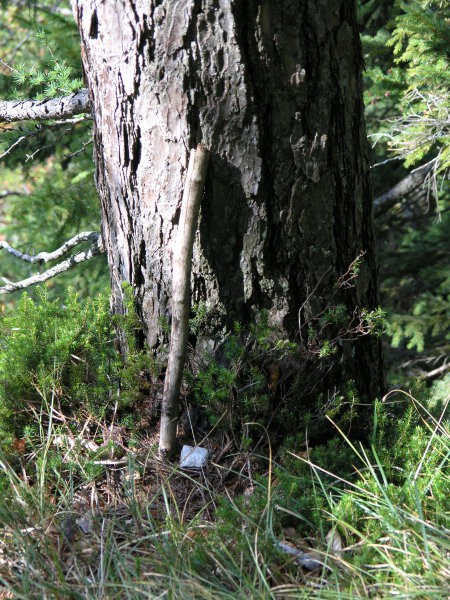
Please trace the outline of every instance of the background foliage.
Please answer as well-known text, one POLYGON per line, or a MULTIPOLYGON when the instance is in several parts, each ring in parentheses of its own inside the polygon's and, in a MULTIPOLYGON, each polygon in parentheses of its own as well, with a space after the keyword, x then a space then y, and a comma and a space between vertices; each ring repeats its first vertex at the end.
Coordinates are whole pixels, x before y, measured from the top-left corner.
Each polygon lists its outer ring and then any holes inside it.
MULTIPOLYGON (((92 121, 80 118, 67 122, 23 123, 16 125, 2 124, 0 134, 0 178, 2 185, 0 192, 0 236, 15 247, 31 254, 55 249, 72 236, 83 230, 99 230, 100 212, 94 181, 91 137, 92 121)), ((49 1, 36 3, 23 2, 5 3, 0 10, 1 27, 0 32, 0 95, 1 99, 47 97, 67 94, 83 86, 79 50, 79 37, 71 12, 66 3, 49 1)), ((63 296, 66 286, 72 284, 81 295, 92 295, 103 289, 108 281, 105 257, 99 257, 88 265, 83 264, 75 271, 65 274, 50 283, 51 294, 63 296)), ((1 275, 15 281, 31 275, 37 269, 16 260, 3 252, 1 275)), ((16 298, 12 296, 3 301, 11 302, 16 298)))
POLYGON ((372 2, 362 2, 362 17, 378 12, 378 20, 374 23, 369 21, 363 36, 366 62, 366 102, 369 133, 374 145, 373 183, 376 198, 409 174, 409 170, 428 164, 430 170, 423 175, 423 184, 408 193, 400 194, 389 210, 376 213, 383 308, 389 312, 388 331, 392 350, 387 353, 393 381, 401 382, 404 377, 430 371, 448 360, 450 336, 450 219, 449 215, 450 193, 448 173, 450 146, 449 92, 450 86, 449 42, 450 38, 449 1, 412 0, 408 2, 381 2, 376 10, 372 2))

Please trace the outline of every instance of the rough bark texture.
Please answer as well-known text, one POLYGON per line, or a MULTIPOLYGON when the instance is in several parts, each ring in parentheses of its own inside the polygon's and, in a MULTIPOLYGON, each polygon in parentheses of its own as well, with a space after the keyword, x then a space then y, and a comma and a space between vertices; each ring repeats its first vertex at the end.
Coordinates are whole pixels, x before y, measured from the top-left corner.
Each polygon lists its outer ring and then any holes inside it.
MULTIPOLYGON (((156 349, 162 340, 161 321, 171 318, 171 260, 189 151, 200 142, 212 152, 194 255, 193 282, 194 301, 206 300, 211 331, 235 320, 248 323, 262 307, 268 309, 271 319, 293 338, 299 335, 299 321, 306 337, 308 320, 330 304, 330 289, 362 250, 366 252, 355 287, 343 290, 332 302, 345 302, 350 312, 357 307, 375 308, 377 301, 376 271, 361 82, 362 57, 353 1, 341 0, 119 0, 113 4, 97 0, 72 0, 82 39, 83 60, 93 108, 98 184, 103 213, 103 237, 110 263, 114 310, 122 311, 122 281, 132 284, 149 346, 156 349)), ((336 361, 342 379, 355 379, 358 391, 369 398, 379 394, 382 383, 380 344, 369 336, 353 344, 343 344, 336 361)))

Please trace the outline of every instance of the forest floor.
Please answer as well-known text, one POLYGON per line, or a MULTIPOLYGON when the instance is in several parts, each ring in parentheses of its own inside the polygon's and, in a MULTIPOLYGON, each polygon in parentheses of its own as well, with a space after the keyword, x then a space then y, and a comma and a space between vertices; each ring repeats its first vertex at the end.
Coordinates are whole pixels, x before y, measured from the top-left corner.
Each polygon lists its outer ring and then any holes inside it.
POLYGON ((4 586, 0 598, 380 598, 448 598, 450 551, 449 509, 450 473, 448 467, 450 452, 447 403, 436 418, 424 408, 418 420, 413 418, 420 406, 416 405, 396 432, 410 437, 390 440, 388 453, 380 445, 370 448, 342 439, 317 448, 289 452, 294 463, 282 458, 282 448, 273 457, 270 440, 265 433, 244 451, 228 433, 215 431, 200 443, 210 451, 206 469, 183 470, 176 464, 162 464, 157 457, 157 435, 130 437, 114 423, 84 423, 75 439, 70 429, 47 422, 40 443, 31 453, 18 443, 14 465, 2 461, 4 500, 0 499, 0 580, 4 586), (340 464, 339 473, 331 473, 325 465, 340 464), (100 428, 105 443, 98 445, 100 428), (397 461, 403 461, 402 473, 397 461), (412 460, 404 465, 406 455, 412 460))

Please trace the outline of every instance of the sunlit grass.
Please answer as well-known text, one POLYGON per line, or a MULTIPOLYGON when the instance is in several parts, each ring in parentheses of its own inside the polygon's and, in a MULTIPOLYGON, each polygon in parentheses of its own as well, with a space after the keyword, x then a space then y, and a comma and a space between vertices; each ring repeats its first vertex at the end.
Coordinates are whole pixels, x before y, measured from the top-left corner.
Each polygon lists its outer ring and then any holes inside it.
MULTIPOLYGON (((249 479, 249 475, 240 475, 241 488, 251 490, 246 499, 232 494, 225 488, 216 489, 208 473, 197 475, 182 474, 176 466, 162 465, 155 459, 156 446, 126 457, 121 466, 121 479, 116 497, 108 493, 113 477, 104 471, 89 478, 81 447, 72 451, 68 463, 54 458, 68 451, 54 445, 56 433, 50 418, 40 428, 40 437, 29 460, 24 455, 14 466, 3 457, 0 464, 2 491, 0 502, 0 578, 4 597, 19 598, 277 598, 447 598, 450 579, 450 536, 448 516, 437 496, 450 490, 447 402, 436 418, 423 407, 422 414, 429 441, 416 460, 395 484, 391 479, 397 467, 386 463, 386 450, 376 445, 376 435, 371 448, 348 441, 358 465, 358 475, 353 478, 341 477, 304 457, 297 458, 309 467, 317 505, 323 505, 319 524, 308 522, 285 503, 271 472, 275 464, 268 451, 264 477, 249 479), (299 552, 310 554, 322 567, 309 571, 295 564, 296 556, 281 552, 277 543, 283 539, 282 515, 293 519, 299 532, 309 531, 308 548, 301 535, 290 545, 299 552)), ((52 412, 51 398, 47 408, 52 412)))

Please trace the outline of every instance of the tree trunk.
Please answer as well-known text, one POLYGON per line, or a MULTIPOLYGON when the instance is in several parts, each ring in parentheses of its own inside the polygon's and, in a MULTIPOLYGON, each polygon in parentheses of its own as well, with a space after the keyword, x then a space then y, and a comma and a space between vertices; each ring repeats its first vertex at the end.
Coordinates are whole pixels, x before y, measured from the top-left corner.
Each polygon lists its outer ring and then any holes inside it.
MULTIPOLYGON (((165 338, 161 324, 171 317, 172 257, 190 148, 200 143, 212 152, 194 251, 192 282, 194 301, 205 301, 207 309, 206 339, 233 322, 249 323, 261 309, 268 309, 270 320, 292 338, 308 343, 308 323, 331 304, 344 303, 350 315, 361 307, 372 309, 378 304, 371 201, 361 82, 362 57, 354 2, 345 0, 119 0, 113 4, 97 0, 71 0, 82 37, 83 62, 93 108, 98 187, 103 211, 102 233, 110 265, 114 312, 123 311, 122 281, 132 285, 147 344, 156 350, 165 338), (336 283, 361 251, 365 252, 355 285, 336 288, 336 283)), ((382 391, 380 342, 369 335, 351 343, 340 341, 332 375, 324 377, 324 386, 353 379, 361 396, 372 399, 382 391)))

